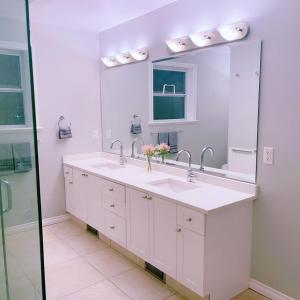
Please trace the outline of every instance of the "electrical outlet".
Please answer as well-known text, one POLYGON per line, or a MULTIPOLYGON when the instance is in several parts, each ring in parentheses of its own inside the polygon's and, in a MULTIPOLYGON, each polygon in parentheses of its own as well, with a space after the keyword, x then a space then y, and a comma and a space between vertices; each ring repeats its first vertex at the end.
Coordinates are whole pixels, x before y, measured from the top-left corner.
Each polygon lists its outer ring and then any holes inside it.
POLYGON ((263 160, 264 164, 267 164, 272 165, 273 164, 274 156, 274 151, 273 147, 264 147, 264 149, 263 160))

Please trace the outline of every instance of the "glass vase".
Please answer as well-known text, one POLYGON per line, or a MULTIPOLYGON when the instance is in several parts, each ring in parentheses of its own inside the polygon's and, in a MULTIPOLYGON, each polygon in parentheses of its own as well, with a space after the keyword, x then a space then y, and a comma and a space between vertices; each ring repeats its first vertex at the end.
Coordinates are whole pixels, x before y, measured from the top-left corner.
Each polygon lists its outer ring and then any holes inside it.
POLYGON ((152 171, 151 158, 150 156, 147 156, 147 171, 150 172, 152 171))

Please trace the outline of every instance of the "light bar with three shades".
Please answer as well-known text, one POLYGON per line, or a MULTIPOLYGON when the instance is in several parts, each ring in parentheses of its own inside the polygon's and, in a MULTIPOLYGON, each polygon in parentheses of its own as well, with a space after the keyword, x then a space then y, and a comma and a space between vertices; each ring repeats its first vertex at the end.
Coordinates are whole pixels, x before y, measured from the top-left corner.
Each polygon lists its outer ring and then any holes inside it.
POLYGON ((148 51, 145 47, 140 49, 134 50, 118 54, 114 56, 105 57, 101 59, 104 64, 108 67, 112 67, 120 65, 122 65, 134 62, 146 60, 148 56, 148 51))
POLYGON ((180 52, 190 50, 197 48, 206 47, 213 45, 218 44, 239 40, 245 38, 249 31, 249 25, 245 22, 237 22, 223 25, 215 29, 198 32, 193 33, 186 36, 168 40, 167 39, 166 43, 169 49, 173 52, 180 52))

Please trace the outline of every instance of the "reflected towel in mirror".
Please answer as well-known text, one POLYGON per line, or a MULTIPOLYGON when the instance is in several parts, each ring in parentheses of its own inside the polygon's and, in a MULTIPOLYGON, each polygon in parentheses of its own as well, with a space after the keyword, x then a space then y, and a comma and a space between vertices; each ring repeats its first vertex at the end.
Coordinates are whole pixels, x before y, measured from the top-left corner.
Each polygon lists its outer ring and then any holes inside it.
POLYGON ((14 162, 13 157, 12 144, 0 144, 0 172, 11 171, 15 170, 14 169, 14 162))
POLYGON ((162 143, 169 144, 169 133, 167 132, 159 132, 157 136, 157 143, 160 144, 162 143))
POLYGON ((169 132, 168 135, 168 143, 170 147, 170 151, 171 155, 173 152, 173 154, 178 152, 178 132, 176 131, 172 131, 174 132, 169 132))

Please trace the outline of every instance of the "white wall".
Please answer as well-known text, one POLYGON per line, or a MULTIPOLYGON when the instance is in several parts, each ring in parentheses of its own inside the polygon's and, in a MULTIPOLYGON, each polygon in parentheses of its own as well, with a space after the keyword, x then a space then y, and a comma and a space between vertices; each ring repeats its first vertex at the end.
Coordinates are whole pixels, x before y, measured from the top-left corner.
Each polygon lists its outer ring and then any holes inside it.
POLYGON ((43 217, 47 218, 60 215, 65 213, 64 183, 62 169, 62 156, 66 154, 100 151, 100 138, 93 138, 93 130, 99 132, 100 124, 99 52, 99 47, 97 34, 92 33, 52 28, 33 23, 31 24, 35 81, 39 123, 43 128, 39 134, 39 153, 42 205, 43 217), (73 138, 66 140, 57 140, 57 123, 60 115, 64 115, 67 120, 72 123, 73 138))
POLYGON ((256 279, 295 298, 300 300, 300 289, 299 285, 300 271, 300 262, 299 258, 300 248, 300 220, 299 216, 300 206, 300 192, 299 188, 300 168, 300 144, 299 140, 300 132, 299 128, 300 104, 299 100, 300 88, 299 82, 300 74, 300 41, 299 36, 300 20, 299 16, 300 4, 299 0, 254 0, 250 1, 230 0, 221 1, 217 0, 179 0, 172 4, 100 34, 100 57, 128 49, 133 49, 140 46, 149 46, 151 60, 169 56, 164 40, 237 20, 245 20, 250 23, 251 29, 248 39, 253 40, 263 39, 260 111, 258 150, 258 171, 259 199, 255 202, 254 213, 253 255, 252 276, 256 279), (262 161, 263 146, 275 146, 275 165, 264 165, 262 161))

